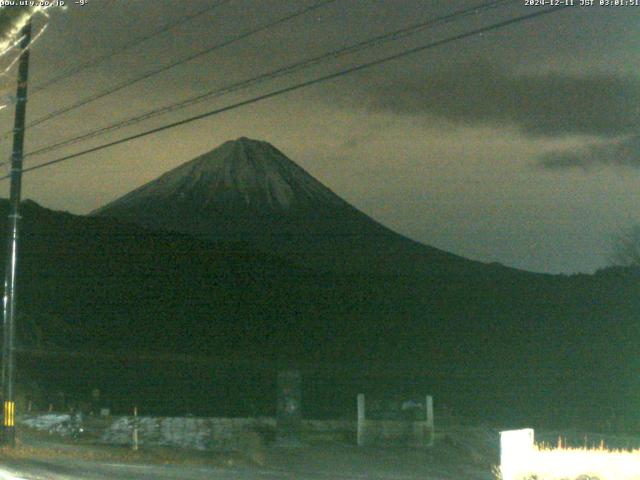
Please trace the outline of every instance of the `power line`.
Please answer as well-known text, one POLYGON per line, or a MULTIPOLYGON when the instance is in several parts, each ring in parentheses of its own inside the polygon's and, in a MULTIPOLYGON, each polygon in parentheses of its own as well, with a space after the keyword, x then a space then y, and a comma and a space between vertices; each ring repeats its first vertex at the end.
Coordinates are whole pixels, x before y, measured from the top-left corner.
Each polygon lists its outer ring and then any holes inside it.
MULTIPOLYGON (((80 152, 62 157, 24 170, 28 171, 68 160, 85 154, 90 153, 146 136, 194 121, 221 113, 295 90, 374 66, 424 50, 432 48, 464 38, 496 29, 553 12, 568 6, 560 6, 507 20, 438 41, 403 51, 393 55, 352 67, 308 81, 278 90, 208 112, 128 137, 80 152)), ((2 177, 1 180, 7 177, 2 177)))
MULTIPOLYGON (((28 172, 73 159, 85 155, 157 133, 231 110, 277 96, 353 73, 394 60, 402 58, 426 50, 482 33, 486 33, 501 28, 562 10, 571 5, 563 5, 502 21, 464 33, 453 36, 424 45, 408 49, 398 53, 372 61, 344 69, 336 72, 280 89, 201 114, 111 142, 52 160, 23 170, 24 172, 28 172)), ((0 180, 8 179, 8 176, 3 176, 0 180)))
MULTIPOLYGON (((255 34, 266 30, 317 9, 325 6, 337 0, 324 0, 274 21, 207 48, 190 55, 182 59, 150 71, 78 101, 75 103, 49 113, 27 124, 27 128, 31 128, 61 115, 69 112, 124 89, 178 66, 182 65, 195 59, 232 44, 255 34)), ((11 134, 8 131, 5 135, 11 134)))
POLYGON ((419 23, 348 46, 285 66, 233 84, 206 92, 182 101, 151 110, 139 115, 97 129, 38 149, 28 153, 26 157, 38 155, 103 135, 110 132, 139 123, 146 120, 200 103, 208 99, 218 97, 305 69, 318 64, 328 59, 336 58, 353 53, 391 41, 407 37, 425 29, 456 20, 461 17, 499 6, 513 0, 495 0, 478 6, 456 11, 452 13, 424 22, 419 23))
POLYGON ((33 88, 32 94, 39 92, 51 86, 84 70, 98 65, 103 62, 115 56, 123 53, 155 37, 163 34, 193 19, 228 3, 233 0, 220 0, 213 5, 208 6, 194 13, 185 15, 179 18, 174 22, 168 24, 146 35, 133 40, 119 48, 113 50, 106 54, 87 61, 78 65, 71 70, 56 77, 52 78, 33 88))

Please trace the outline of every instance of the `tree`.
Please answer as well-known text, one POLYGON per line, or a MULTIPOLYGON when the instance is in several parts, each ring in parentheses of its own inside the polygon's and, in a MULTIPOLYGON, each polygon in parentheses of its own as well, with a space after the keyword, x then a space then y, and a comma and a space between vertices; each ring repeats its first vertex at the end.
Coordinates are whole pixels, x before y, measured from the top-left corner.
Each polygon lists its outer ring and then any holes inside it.
POLYGON ((633 266, 640 267, 640 224, 638 224, 621 232, 616 238, 612 250, 610 258, 613 264, 619 266, 633 266))

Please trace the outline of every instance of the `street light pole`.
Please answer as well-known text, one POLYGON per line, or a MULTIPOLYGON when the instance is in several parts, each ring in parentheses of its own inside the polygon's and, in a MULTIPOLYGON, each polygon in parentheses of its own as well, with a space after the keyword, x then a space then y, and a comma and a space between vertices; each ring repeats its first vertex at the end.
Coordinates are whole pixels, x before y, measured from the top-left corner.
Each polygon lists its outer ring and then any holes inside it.
POLYGON ((15 353, 14 349, 15 335, 17 259, 18 251, 19 225, 19 206, 21 198, 21 188, 27 93, 27 88, 29 61, 29 45, 31 41, 31 21, 22 28, 20 45, 21 51, 19 65, 14 126, 13 148, 11 161, 10 186, 10 200, 8 222, 8 235, 7 256, 5 270, 5 289, 3 307, 4 320, 3 327, 2 374, 3 405, 3 430, 2 443, 15 446, 15 353))

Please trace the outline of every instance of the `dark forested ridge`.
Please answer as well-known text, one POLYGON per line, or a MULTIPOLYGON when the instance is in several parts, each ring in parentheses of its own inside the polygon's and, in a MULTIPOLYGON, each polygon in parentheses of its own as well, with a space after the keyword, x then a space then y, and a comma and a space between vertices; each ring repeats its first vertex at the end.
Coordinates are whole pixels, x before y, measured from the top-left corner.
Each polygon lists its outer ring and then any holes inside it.
MULTIPOLYGON (((121 352, 124 358, 145 353, 210 357, 237 364, 244 377, 251 371, 288 365, 299 366, 313 375, 333 378, 337 390, 368 387, 363 382, 343 380, 367 378, 371 384, 407 384, 430 390, 458 408, 475 405, 472 410, 486 414, 493 408, 507 410, 510 402, 518 412, 532 411, 548 398, 550 406, 562 398, 578 412, 601 408, 603 402, 620 411, 637 388, 639 299, 637 270, 612 268, 593 275, 555 276, 492 268, 464 274, 346 274, 318 272, 243 243, 216 243, 179 234, 155 232, 106 218, 77 216, 45 209, 30 201, 22 205, 22 239, 18 277, 19 341, 22 349, 96 352, 96 360, 40 357, 22 353, 20 364, 35 377, 81 387, 91 380, 114 392, 125 367, 128 388, 136 390, 135 370, 149 378, 149 370, 132 360, 114 374, 98 358, 98 352, 121 352)), ((206 394, 210 366, 181 367, 181 376, 157 380, 165 386, 185 376, 185 368, 194 368, 191 388, 206 394), (208 378, 196 385, 195 378, 208 378)), ((0 234, 6 239, 7 201, 0 203, 0 234)), ((234 375, 226 375, 225 382, 234 384, 234 375)), ((153 367, 166 374, 172 367, 153 367)))

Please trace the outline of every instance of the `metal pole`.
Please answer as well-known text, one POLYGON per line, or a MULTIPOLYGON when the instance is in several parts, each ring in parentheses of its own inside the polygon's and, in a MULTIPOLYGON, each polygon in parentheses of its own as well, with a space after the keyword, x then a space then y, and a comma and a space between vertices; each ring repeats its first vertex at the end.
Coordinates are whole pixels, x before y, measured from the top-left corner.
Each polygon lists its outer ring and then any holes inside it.
POLYGON ((17 262, 19 230, 19 207, 21 196, 21 187, 27 92, 27 87, 29 60, 29 46, 31 39, 31 22, 29 21, 22 30, 20 34, 22 38, 20 43, 21 53, 19 65, 14 126, 13 151, 11 160, 10 187, 10 209, 8 219, 8 244, 5 271, 5 290, 3 306, 4 321, 3 328, 2 373, 3 401, 3 443, 8 445, 15 446, 15 354, 14 350, 15 334, 16 300, 15 292, 16 288, 17 262))

